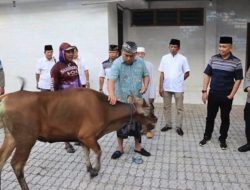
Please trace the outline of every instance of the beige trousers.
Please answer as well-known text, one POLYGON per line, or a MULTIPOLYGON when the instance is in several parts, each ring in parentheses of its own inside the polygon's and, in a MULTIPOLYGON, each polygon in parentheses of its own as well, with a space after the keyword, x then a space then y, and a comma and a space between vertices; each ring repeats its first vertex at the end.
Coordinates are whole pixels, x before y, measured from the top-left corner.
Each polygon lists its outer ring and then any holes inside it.
POLYGON ((164 109, 165 115, 164 113, 166 123, 169 127, 170 126, 172 125, 171 118, 172 118, 171 111, 172 100, 172 96, 174 96, 175 100, 176 110, 177 110, 176 121, 176 127, 178 128, 182 128, 183 118, 183 112, 184 108, 183 104, 184 94, 182 91, 181 93, 175 92, 169 92, 165 91, 164 94, 163 98, 164 104, 164 109))

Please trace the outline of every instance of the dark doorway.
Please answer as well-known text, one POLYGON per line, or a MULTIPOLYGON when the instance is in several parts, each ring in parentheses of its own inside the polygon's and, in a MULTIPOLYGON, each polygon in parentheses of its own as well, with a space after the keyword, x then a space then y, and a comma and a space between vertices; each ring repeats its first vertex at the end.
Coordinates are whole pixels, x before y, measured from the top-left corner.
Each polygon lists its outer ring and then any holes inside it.
POLYGON ((121 50, 123 42, 123 11, 121 9, 117 8, 118 24, 118 44, 119 50, 121 50))
POLYGON ((248 67, 249 69, 250 63, 250 23, 248 23, 247 26, 247 38, 246 53, 246 59, 245 68, 247 72, 248 67))

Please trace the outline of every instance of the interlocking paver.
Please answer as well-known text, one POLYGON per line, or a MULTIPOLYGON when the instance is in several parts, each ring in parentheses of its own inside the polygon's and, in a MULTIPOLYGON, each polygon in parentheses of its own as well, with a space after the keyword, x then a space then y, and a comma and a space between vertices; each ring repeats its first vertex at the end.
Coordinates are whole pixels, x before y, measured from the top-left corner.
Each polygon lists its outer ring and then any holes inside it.
MULTIPOLYGON (((132 137, 125 141, 125 153, 119 160, 111 160, 111 156, 116 148, 116 134, 112 133, 99 140, 102 150, 102 166, 99 175, 92 179, 90 178, 83 160, 83 155, 81 147, 75 146, 76 150, 75 154, 67 154, 64 148, 64 143, 57 143, 51 144, 47 143, 37 142, 33 148, 25 168, 25 175, 30 189, 41 190, 82 190, 86 189, 91 190, 114 190, 118 189, 131 190, 152 189, 175 190, 236 190, 250 190, 250 152, 244 153, 238 153, 237 148, 246 142, 244 130, 243 111, 244 106, 233 106, 231 114, 231 123, 228 140, 228 149, 224 151, 220 149, 218 140, 219 134, 220 119, 216 118, 215 128, 211 142, 203 147, 197 145, 203 136, 206 112, 206 105, 185 105, 184 122, 183 126, 184 134, 182 138, 175 133, 175 128, 165 133, 160 132, 161 127, 165 124, 163 113, 163 108, 161 104, 157 104, 155 112, 159 119, 155 130, 153 139, 147 139, 143 136, 142 141, 145 148, 151 152, 152 157, 142 157, 144 163, 140 164, 133 162, 132 157, 136 158, 140 155, 134 153, 134 142, 132 137)), ((2 189, 7 190, 15 190, 20 188, 10 164, 10 158, 2 170, 2 189)), ((3 131, 1 128, 0 133, 0 144, 3 140, 3 131)), ((94 152, 91 152, 91 161, 95 160, 94 152)))

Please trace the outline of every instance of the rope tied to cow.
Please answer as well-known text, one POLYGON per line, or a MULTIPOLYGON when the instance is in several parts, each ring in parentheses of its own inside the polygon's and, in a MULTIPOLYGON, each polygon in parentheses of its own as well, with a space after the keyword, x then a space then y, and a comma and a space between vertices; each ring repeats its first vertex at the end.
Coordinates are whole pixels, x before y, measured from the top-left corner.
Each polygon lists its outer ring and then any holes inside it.
POLYGON ((127 125, 128 127, 128 131, 129 131, 134 128, 133 116, 133 112, 134 114, 136 112, 136 108, 134 104, 132 104, 134 103, 130 104, 130 120, 127 125))

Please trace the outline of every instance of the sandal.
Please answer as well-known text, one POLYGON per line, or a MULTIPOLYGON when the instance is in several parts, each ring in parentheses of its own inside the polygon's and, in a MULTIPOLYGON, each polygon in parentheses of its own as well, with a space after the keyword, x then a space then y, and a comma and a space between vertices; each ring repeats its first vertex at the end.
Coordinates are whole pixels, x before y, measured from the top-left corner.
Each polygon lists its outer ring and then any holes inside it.
POLYGON ((148 156, 147 157, 152 155, 143 148, 142 147, 140 151, 134 150, 134 152, 138 153, 144 156, 148 156))
POLYGON ((120 158, 123 153, 120 151, 116 151, 112 154, 111 158, 113 159, 117 159, 120 158))

